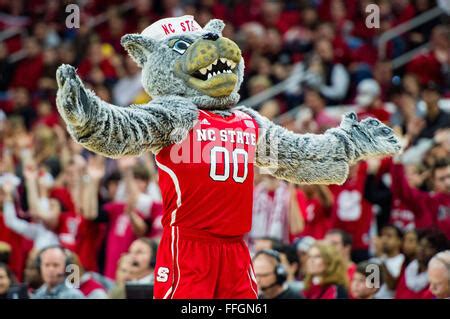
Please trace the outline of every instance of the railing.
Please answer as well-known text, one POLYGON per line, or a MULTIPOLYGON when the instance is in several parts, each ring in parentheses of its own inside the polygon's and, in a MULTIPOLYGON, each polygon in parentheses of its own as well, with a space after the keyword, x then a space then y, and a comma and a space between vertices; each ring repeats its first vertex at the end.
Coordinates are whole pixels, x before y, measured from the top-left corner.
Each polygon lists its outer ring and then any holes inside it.
POLYGON ((430 43, 428 42, 424 44, 408 52, 407 52, 396 58, 391 61, 392 69, 396 69, 401 67, 411 61, 414 57, 420 53, 424 53, 429 51, 430 43))
POLYGON ((386 48, 388 41, 423 24, 436 18, 445 13, 445 11, 437 6, 425 12, 420 15, 397 26, 382 34, 379 39, 378 46, 378 51, 380 60, 385 59, 386 55, 386 48))
POLYGON ((0 42, 2 42, 10 38, 23 33, 23 28, 13 27, 0 32, 0 42))

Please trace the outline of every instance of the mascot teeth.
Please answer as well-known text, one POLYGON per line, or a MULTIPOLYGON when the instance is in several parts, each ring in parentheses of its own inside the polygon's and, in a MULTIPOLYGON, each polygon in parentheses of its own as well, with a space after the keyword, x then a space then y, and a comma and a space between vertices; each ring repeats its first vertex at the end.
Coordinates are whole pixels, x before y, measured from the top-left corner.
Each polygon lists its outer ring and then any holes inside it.
POLYGON ((207 66, 200 69, 191 75, 195 77, 204 81, 208 80, 215 76, 225 74, 231 74, 235 68, 237 64, 233 61, 226 58, 219 58, 207 66))

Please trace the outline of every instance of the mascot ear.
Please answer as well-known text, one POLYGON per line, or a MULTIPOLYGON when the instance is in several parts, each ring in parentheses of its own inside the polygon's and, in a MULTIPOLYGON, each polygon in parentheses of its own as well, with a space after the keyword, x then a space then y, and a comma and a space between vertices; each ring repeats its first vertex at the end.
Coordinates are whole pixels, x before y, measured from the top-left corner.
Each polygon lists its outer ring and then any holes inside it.
POLYGON ((153 51, 156 47, 156 43, 154 40, 139 34, 126 34, 121 39, 121 44, 136 63, 142 68, 147 60, 147 55, 153 51))
POLYGON ((214 33, 220 35, 222 35, 222 30, 224 29, 225 25, 223 21, 219 19, 212 19, 207 23, 203 29, 204 32, 209 33, 214 33))

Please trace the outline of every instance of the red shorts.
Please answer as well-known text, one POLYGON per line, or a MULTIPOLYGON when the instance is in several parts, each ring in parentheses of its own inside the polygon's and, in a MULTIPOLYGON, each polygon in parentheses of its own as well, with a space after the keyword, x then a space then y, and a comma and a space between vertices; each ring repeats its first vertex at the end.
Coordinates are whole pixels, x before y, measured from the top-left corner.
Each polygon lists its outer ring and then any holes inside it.
POLYGON ((250 255, 242 236, 227 238, 213 236, 207 232, 181 228, 177 226, 173 226, 164 230, 158 250, 155 272, 154 297, 156 299, 257 299, 257 286, 250 255))

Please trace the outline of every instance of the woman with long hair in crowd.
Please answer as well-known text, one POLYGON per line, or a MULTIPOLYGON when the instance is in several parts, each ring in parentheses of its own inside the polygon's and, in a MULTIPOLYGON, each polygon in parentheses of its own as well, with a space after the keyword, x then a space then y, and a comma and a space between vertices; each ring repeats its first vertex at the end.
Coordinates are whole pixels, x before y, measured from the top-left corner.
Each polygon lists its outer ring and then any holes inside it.
POLYGON ((309 250, 306 271, 304 296, 308 299, 344 299, 348 298, 348 284, 347 271, 342 257, 333 246, 320 242, 316 242, 309 250))

